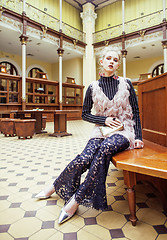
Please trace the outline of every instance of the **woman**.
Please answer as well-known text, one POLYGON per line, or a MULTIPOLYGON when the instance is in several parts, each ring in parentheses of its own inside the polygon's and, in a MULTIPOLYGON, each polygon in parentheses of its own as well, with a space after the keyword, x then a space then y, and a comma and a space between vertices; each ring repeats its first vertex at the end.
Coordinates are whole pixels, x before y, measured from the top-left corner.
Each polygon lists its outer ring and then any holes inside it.
POLYGON ((48 198, 54 192, 64 199, 66 203, 60 214, 58 223, 62 223, 72 217, 80 204, 97 209, 103 210, 107 208, 106 190, 105 183, 109 165, 113 155, 126 149, 141 148, 143 147, 142 137, 138 106, 134 89, 130 80, 115 75, 120 63, 120 50, 106 47, 103 52, 100 60, 100 64, 103 71, 101 78, 97 81, 93 82, 88 88, 85 97, 82 116, 84 120, 91 122, 95 124, 91 137, 82 153, 72 160, 51 186, 48 187, 41 192, 35 197, 39 199, 48 198), (87 175, 82 185, 80 182, 81 176, 87 169, 88 171, 87 175), (93 104, 96 111, 96 116, 91 113, 93 104))

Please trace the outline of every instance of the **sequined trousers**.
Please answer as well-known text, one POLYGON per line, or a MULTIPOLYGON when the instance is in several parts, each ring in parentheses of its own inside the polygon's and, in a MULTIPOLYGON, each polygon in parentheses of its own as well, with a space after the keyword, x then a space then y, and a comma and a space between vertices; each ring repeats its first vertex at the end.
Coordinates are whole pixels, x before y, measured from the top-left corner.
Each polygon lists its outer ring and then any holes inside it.
POLYGON ((71 161, 54 182, 53 184, 55 188, 56 193, 67 202, 73 195, 75 192, 75 200, 80 204, 88 207, 92 207, 98 210, 103 210, 107 208, 106 187, 106 179, 110 162, 112 161, 112 156, 119 152, 123 151, 129 147, 129 143, 128 139, 123 136, 118 134, 115 134, 105 139, 101 138, 93 138, 89 140, 85 148, 81 154, 77 155, 75 159, 71 161), (87 171, 87 174, 84 180, 81 183, 81 175, 87 171))

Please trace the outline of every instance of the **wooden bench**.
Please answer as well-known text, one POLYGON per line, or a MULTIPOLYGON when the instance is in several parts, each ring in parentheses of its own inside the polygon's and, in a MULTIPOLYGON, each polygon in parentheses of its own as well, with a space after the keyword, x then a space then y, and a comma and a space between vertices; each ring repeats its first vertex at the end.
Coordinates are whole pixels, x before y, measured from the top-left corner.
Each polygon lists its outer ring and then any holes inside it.
POLYGON ((36 119, 15 119, 14 121, 16 134, 20 140, 20 138, 27 139, 29 136, 31 139, 34 134, 35 132, 35 127, 36 119))
POLYGON ((167 148, 162 146, 145 140, 145 145, 143 149, 139 149, 129 150, 122 152, 118 154, 113 157, 113 163, 118 169, 122 169, 124 177, 124 182, 127 187, 127 191, 128 199, 130 214, 129 220, 130 220, 133 226, 135 226, 137 221, 136 212, 136 207, 135 192, 134 187, 138 180, 151 182, 155 186, 159 192, 163 204, 164 210, 167 210, 167 148))
POLYGON ((1 127, 0 131, 5 135, 6 138, 7 136, 14 137, 16 134, 14 122, 14 119, 8 118, 1 118, 0 123, 0 129, 1 127))

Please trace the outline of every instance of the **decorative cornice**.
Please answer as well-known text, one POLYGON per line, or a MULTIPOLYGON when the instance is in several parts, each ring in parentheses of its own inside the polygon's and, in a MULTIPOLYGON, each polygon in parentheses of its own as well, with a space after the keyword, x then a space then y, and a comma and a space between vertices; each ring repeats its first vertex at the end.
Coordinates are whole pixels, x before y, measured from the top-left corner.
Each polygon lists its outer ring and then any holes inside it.
POLYGON ((74 48, 76 48, 76 43, 77 45, 78 40, 75 39, 73 40, 74 48))
MULTIPOLYGON (((27 36, 31 37, 32 35, 35 39, 36 38, 40 39, 43 35, 42 36, 41 30, 38 30, 32 27, 28 26, 27 27, 27 36)), ((46 41, 50 42, 52 44, 57 44, 55 45, 59 46, 59 38, 49 34, 45 34, 45 37, 44 37, 46 41)))
POLYGON ((109 45, 109 41, 106 40, 105 42, 105 46, 108 46, 109 45))
POLYGON ((141 40, 144 41, 144 37, 146 30, 140 30, 139 33, 141 37, 141 40))
MULTIPOLYGON (((144 36, 144 41, 145 43, 150 42, 157 40, 161 40, 163 35, 162 31, 158 32, 157 32, 150 34, 144 36)), ((127 40, 126 43, 126 49, 129 49, 127 48, 137 46, 141 45, 141 37, 137 37, 137 38, 127 40)))
POLYGON ((42 29, 42 37, 45 38, 46 37, 47 27, 48 26, 43 26, 41 27, 42 29))
POLYGON ((85 49, 84 48, 77 45, 76 44, 74 48, 74 44, 71 43, 66 41, 63 41, 63 45, 65 50, 68 49, 72 50, 74 52, 78 53, 82 55, 85 53, 85 49))
MULTIPOLYGON (((144 40, 147 38, 145 37, 154 33, 155 35, 156 33, 161 31, 162 33, 162 26, 163 28, 164 24, 167 24, 167 23, 161 23, 161 24, 154 26, 144 29, 134 32, 129 33, 124 35, 120 35, 120 36, 108 39, 106 40, 110 42, 110 44, 113 44, 117 42, 121 42, 123 37, 126 41, 127 42, 129 40, 138 38, 140 35, 140 40, 141 42, 141 38, 140 31, 144 31, 147 33, 144 36, 144 40)), ((103 41, 101 41, 93 44, 95 48, 103 46, 105 46, 105 40, 103 41)))
MULTIPOLYGON (((95 48, 94 51, 96 56, 100 56, 102 51, 103 51, 104 47, 104 45, 98 48, 95 48)), ((123 48, 122 47, 122 46, 121 42, 117 42, 117 43, 112 44, 113 49, 115 47, 119 49, 123 48)))
MULTIPOLYGON (((39 29, 40 35, 41 38, 41 29, 44 25, 33 20, 24 15, 21 15, 8 9, 3 7, 3 11, 2 20, 1 22, 10 22, 10 26, 12 21, 13 22, 12 25, 21 25, 19 32, 23 33, 22 32, 22 25, 23 19, 27 21, 27 30, 28 32, 28 27, 30 27, 34 29, 33 32, 34 32, 39 29), (6 18, 5 20, 3 19, 6 18)), ((62 33, 59 32, 54 29, 47 26, 47 32, 45 38, 48 39, 55 38, 60 38, 61 35, 63 35, 63 40, 69 42, 73 43, 73 40, 76 39, 77 34, 76 31, 72 34, 76 37, 74 38, 72 37, 67 35, 68 31, 66 31, 62 33)), ((85 48, 86 44, 81 40, 77 40, 79 41, 75 44, 83 48, 85 48)))
POLYGON ((7 27, 11 28, 16 31, 22 33, 22 23, 14 20, 3 15, 2 15, 0 23, 1 26, 9 26, 7 27))

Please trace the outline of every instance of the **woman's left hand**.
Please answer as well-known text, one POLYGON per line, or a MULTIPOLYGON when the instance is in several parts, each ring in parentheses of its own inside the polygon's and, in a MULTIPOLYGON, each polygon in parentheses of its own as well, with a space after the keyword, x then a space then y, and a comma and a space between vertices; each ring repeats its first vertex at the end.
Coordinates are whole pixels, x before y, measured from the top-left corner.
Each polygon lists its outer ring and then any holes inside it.
POLYGON ((142 141, 138 139, 136 139, 134 143, 134 148, 139 148, 137 149, 142 148, 144 147, 144 145, 143 141, 142 141))

